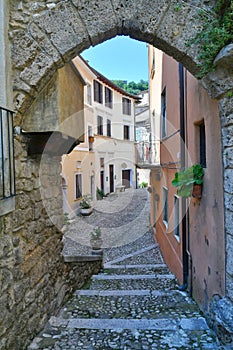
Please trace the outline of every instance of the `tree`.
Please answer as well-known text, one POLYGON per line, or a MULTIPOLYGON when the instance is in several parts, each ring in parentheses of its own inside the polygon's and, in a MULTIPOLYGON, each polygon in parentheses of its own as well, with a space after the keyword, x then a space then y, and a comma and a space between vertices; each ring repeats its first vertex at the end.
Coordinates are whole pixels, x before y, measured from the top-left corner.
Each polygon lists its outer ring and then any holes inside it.
POLYGON ((124 80, 112 80, 112 82, 127 92, 132 94, 136 95, 143 91, 148 90, 148 83, 149 82, 142 79, 137 83, 133 81, 132 81, 128 83, 124 80))

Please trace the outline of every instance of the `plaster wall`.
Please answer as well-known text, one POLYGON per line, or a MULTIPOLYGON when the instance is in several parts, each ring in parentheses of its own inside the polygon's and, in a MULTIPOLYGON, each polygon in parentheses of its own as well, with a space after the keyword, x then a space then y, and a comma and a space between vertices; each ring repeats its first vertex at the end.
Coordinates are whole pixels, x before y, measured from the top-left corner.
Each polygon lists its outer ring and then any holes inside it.
POLYGON ((210 301, 215 294, 222 296, 225 294, 225 237, 224 228, 222 166, 222 157, 220 123, 217 101, 211 100, 208 95, 193 76, 187 72, 187 136, 188 149, 193 163, 200 162, 200 144, 199 123, 204 121, 206 133, 206 158, 207 162, 205 171, 202 200, 191 199, 189 207, 190 239, 190 250, 192 258, 192 269, 193 295, 203 309, 207 309, 210 301))

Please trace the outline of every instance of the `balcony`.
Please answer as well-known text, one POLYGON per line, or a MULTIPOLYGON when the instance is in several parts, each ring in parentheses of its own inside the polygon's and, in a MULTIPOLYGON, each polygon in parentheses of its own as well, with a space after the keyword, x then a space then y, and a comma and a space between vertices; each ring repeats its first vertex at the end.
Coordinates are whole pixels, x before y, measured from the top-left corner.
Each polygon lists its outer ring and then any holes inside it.
POLYGON ((142 142, 137 142, 135 145, 135 155, 136 159, 135 162, 138 167, 148 169, 159 166, 160 145, 160 141, 154 141, 150 142, 146 141, 140 141, 142 142))

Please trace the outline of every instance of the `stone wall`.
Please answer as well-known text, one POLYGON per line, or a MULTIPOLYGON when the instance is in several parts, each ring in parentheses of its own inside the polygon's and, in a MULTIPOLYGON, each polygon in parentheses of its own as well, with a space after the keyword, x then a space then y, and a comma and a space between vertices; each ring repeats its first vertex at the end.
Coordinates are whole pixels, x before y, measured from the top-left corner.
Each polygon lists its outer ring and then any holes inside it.
POLYGON ((0 279, 0 349, 23 349, 25 343, 37 333, 52 313, 56 313, 66 296, 75 288, 80 288, 91 275, 99 270, 101 266, 101 262, 69 264, 63 262, 62 251, 62 234, 60 229, 63 223, 60 171, 61 173, 60 157, 53 157, 45 156, 41 164, 41 157, 28 158, 23 137, 19 136, 15 139, 16 157, 16 185, 17 191, 15 211, 1 218, 0 265, 1 270, 0 279), (54 214, 48 217, 47 210, 54 214))
MULTIPOLYGON (((194 37, 197 31, 203 27, 203 20, 199 13, 199 8, 210 12, 216 1, 197 0, 195 4, 166 0, 162 2, 158 0, 151 1, 139 0, 105 0, 101 1, 89 0, 43 0, 39 1, 23 0, 10 0, 10 20, 9 37, 11 42, 12 60, 12 70, 6 79, 13 74, 14 104, 18 112, 15 121, 15 126, 22 126, 22 116, 58 69, 83 50, 119 34, 129 35, 136 39, 150 43, 178 60, 194 75, 198 70, 199 47, 195 45, 187 46, 185 41, 194 37), (180 5, 178 11, 174 10, 176 5, 180 5)), ((58 224, 59 215, 49 218, 43 204, 53 209, 57 215, 60 211, 61 200, 59 189, 57 203, 52 196, 53 186, 45 195, 45 203, 41 200, 39 173, 39 159, 29 159, 19 138, 16 142, 17 194, 15 211, 0 219, 1 229, 0 262, 2 269, 0 280, 1 285, 0 312, 3 316, 0 320, 1 349, 21 349, 16 340, 17 336, 33 331, 37 320, 28 321, 31 315, 40 315, 40 323, 46 319, 48 311, 39 304, 46 300, 45 305, 49 305, 49 293, 55 293, 56 281, 62 278, 64 267, 60 256, 61 246, 61 234, 54 224, 58 224), (24 315, 19 320, 17 315, 24 315)), ((232 52, 226 54, 231 55, 227 64, 221 56, 218 68, 202 82, 211 96, 220 99, 220 112, 222 123, 224 170, 224 185, 226 244, 226 295, 228 300, 233 299, 232 253, 233 249, 232 168, 233 139, 232 126, 232 97, 227 93, 233 89, 232 63, 232 52)), ((48 167, 53 166, 58 180, 59 166, 51 161, 48 167)), ((55 194, 58 187, 54 186, 55 194)), ((7 21, 7 15, 2 17, 7 21)), ((0 0, 1 5, 6 1, 0 0)))
POLYGON ((129 35, 136 39, 150 43, 182 62, 189 71, 194 74, 199 70, 198 46, 194 44, 187 46, 187 40, 194 38, 197 30, 201 29, 203 25, 203 19, 199 14, 200 9, 212 15, 212 9, 213 3, 202 0, 195 1, 195 6, 182 1, 178 4, 169 0, 154 0, 151 7, 151 1, 139 0, 104 0, 100 2, 95 0, 85 0, 81 1, 73 0, 51 0, 47 1, 11 0, 10 25, 9 33, 12 45, 12 62, 14 73, 15 104, 18 110, 24 112, 35 97, 38 91, 42 89, 57 69, 63 65, 85 49, 117 35, 129 35), (192 22, 192 30, 189 29, 192 22))

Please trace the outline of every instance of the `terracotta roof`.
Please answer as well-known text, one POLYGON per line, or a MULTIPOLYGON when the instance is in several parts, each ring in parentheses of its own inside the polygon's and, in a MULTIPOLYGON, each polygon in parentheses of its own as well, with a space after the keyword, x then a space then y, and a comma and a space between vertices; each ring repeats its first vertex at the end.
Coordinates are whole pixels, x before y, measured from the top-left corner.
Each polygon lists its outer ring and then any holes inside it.
POLYGON ((84 57, 80 56, 79 56, 82 60, 88 67, 97 77, 98 79, 110 87, 123 95, 127 96, 128 97, 132 98, 136 101, 139 102, 141 101, 141 97, 137 95, 131 94, 126 91, 115 84, 99 72, 89 65, 87 61, 82 58, 84 57))

